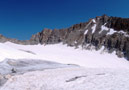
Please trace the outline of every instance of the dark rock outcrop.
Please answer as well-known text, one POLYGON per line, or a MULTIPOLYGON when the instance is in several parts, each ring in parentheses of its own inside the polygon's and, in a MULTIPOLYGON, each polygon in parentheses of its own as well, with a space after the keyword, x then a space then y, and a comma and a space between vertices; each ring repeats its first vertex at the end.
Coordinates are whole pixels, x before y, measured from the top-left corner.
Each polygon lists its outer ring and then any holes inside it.
POLYGON ((30 40, 22 41, 21 41, 14 39, 10 39, 3 37, 5 36, 0 35, 0 42, 4 42, 9 41, 20 44, 26 44, 24 45, 31 44, 56 44, 62 42, 63 44, 67 44, 69 46, 74 46, 77 48, 78 46, 82 46, 84 50, 85 49, 94 49, 98 50, 103 46, 104 46, 106 51, 110 53, 111 53, 114 51, 116 51, 116 55, 117 55, 120 57, 124 57, 128 59, 129 59, 129 19, 116 17, 111 17, 104 15, 102 16, 97 16, 96 18, 92 19, 91 18, 88 22, 77 24, 65 29, 58 29, 60 30, 55 29, 53 30, 49 29, 45 29, 42 31, 32 36, 30 40))

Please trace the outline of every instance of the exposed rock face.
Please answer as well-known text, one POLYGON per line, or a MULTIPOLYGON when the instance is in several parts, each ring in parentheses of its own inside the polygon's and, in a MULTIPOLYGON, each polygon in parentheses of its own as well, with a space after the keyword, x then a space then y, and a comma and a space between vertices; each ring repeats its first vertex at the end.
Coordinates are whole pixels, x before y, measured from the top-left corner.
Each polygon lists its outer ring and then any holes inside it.
POLYGON ((7 38, 0 34, 0 42, 3 43, 7 42, 8 41, 19 44, 23 44, 26 45, 31 44, 30 40, 23 40, 25 41, 20 40, 7 38))
POLYGON ((124 57, 123 56, 128 59, 129 59, 129 19, 115 17, 111 17, 104 15, 102 16, 97 16, 96 18, 92 19, 85 23, 82 23, 74 25, 71 27, 70 28, 57 30, 57 29, 52 30, 48 29, 44 29, 44 30, 34 35, 32 35, 31 39, 27 41, 21 41, 13 39, 8 39, 0 35, 0 42, 4 42, 9 41, 20 44, 54 44, 62 42, 63 44, 67 44, 69 46, 74 46, 77 48, 80 44, 83 48, 88 49, 92 49, 94 46, 94 49, 98 50, 103 46, 105 47, 105 51, 106 50, 110 53, 111 53, 116 50, 116 54, 120 57, 124 57))

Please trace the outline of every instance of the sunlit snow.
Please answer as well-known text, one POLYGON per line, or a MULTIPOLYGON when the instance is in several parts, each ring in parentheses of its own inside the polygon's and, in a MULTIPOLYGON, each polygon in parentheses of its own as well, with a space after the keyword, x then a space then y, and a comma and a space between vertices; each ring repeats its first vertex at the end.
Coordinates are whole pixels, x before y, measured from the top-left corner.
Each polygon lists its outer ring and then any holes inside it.
POLYGON ((20 45, 9 42, 5 42, 7 43, 0 43, 0 75, 0 90, 128 90, 129 88, 129 63, 126 59, 117 57, 114 52, 111 54, 106 53, 108 52, 103 51, 104 47, 103 47, 98 51, 93 50, 95 49, 87 50, 83 49, 80 47, 76 49, 73 47, 68 47, 67 45, 63 45, 62 43, 58 44, 46 45, 20 45), (12 72, 13 67, 16 72, 12 72), (7 59, 7 58, 11 58, 12 59, 7 59), (1 76, 4 75, 5 73, 5 76, 1 76))
POLYGON ((86 67, 95 68, 102 68, 100 67, 107 68, 119 68, 117 67, 124 68, 128 68, 129 66, 129 62, 124 58, 118 58, 115 53, 115 52, 111 54, 105 53, 104 52, 102 47, 102 49, 98 51, 92 50, 93 51, 83 49, 83 51, 81 47, 77 49, 76 49, 73 47, 69 47, 66 45, 61 44, 63 43, 58 44, 46 45, 47 46, 41 45, 19 45, 8 42, 6 43, 0 43, 0 61, 2 61, 6 58, 19 59, 36 59, 47 60, 56 62, 66 64, 75 64, 86 67), (29 53, 32 52, 34 53, 29 53), (28 51, 30 52, 27 52, 28 51))

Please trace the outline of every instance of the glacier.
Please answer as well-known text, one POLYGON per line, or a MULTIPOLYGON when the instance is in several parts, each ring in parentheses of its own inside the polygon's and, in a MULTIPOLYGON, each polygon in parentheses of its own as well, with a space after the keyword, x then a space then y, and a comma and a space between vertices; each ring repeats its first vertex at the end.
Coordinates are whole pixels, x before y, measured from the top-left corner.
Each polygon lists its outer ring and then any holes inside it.
POLYGON ((5 42, 7 43, 0 43, 0 90, 128 90, 129 88, 129 62, 124 58, 120 58, 116 56, 115 52, 111 53, 107 53, 103 46, 99 51, 97 51, 93 49, 87 50, 82 50, 85 49, 80 47, 78 48, 73 47, 69 47, 66 45, 61 44, 63 43, 58 44, 40 45, 41 44, 35 45, 22 45, 16 44, 9 42, 5 42))

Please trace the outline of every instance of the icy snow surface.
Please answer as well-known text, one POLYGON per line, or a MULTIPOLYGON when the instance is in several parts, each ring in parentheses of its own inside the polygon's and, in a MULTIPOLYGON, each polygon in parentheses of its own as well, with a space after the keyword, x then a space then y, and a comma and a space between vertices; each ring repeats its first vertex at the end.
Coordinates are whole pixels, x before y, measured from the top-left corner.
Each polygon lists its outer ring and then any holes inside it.
POLYGON ((5 43, 0 43, 0 90, 129 90, 129 62, 123 58, 119 58, 115 55, 115 51, 111 54, 109 54, 103 51, 104 47, 99 50, 100 51, 90 50, 83 50, 80 46, 77 50, 73 47, 67 47, 67 46, 62 44, 62 43, 58 44, 46 45, 47 46, 41 45, 19 45, 12 43, 9 42, 5 43), (7 74, 3 78, 3 74, 7 74), (75 66, 79 65, 84 67, 75 66), (7 58, 11 58, 12 59, 7 59, 7 58))
POLYGON ((129 80, 129 70, 123 69, 94 69, 74 68, 70 67, 72 68, 65 68, 49 70, 41 71, 29 72, 22 75, 19 75, 11 77, 7 82, 0 90, 129 90, 129 84, 128 86, 129 80))
POLYGON ((91 68, 129 68, 129 63, 126 59, 122 58, 118 58, 115 54, 115 52, 111 54, 109 54, 105 52, 103 52, 103 47, 102 49, 98 51, 92 50, 93 51, 86 50, 82 50, 82 48, 75 49, 74 47, 67 47, 66 45, 62 45, 62 43, 58 44, 46 45, 47 46, 41 45, 19 45, 8 42, 6 43, 0 43, 0 61, 2 61, 6 58, 17 59, 34 59, 47 60, 60 63, 67 64, 75 64, 86 67, 91 68))
POLYGON ((4 61, 0 62, 0 74, 3 75, 12 74, 13 72, 12 73, 13 68, 15 70, 15 74, 22 74, 27 72, 40 70, 51 69, 59 68, 70 67, 77 67, 77 65, 69 65, 71 64, 67 65, 68 64, 64 65, 66 64, 61 64, 56 62, 52 62, 43 60, 33 59, 35 60, 31 59, 16 59, 18 60, 10 59, 5 59, 4 61))

